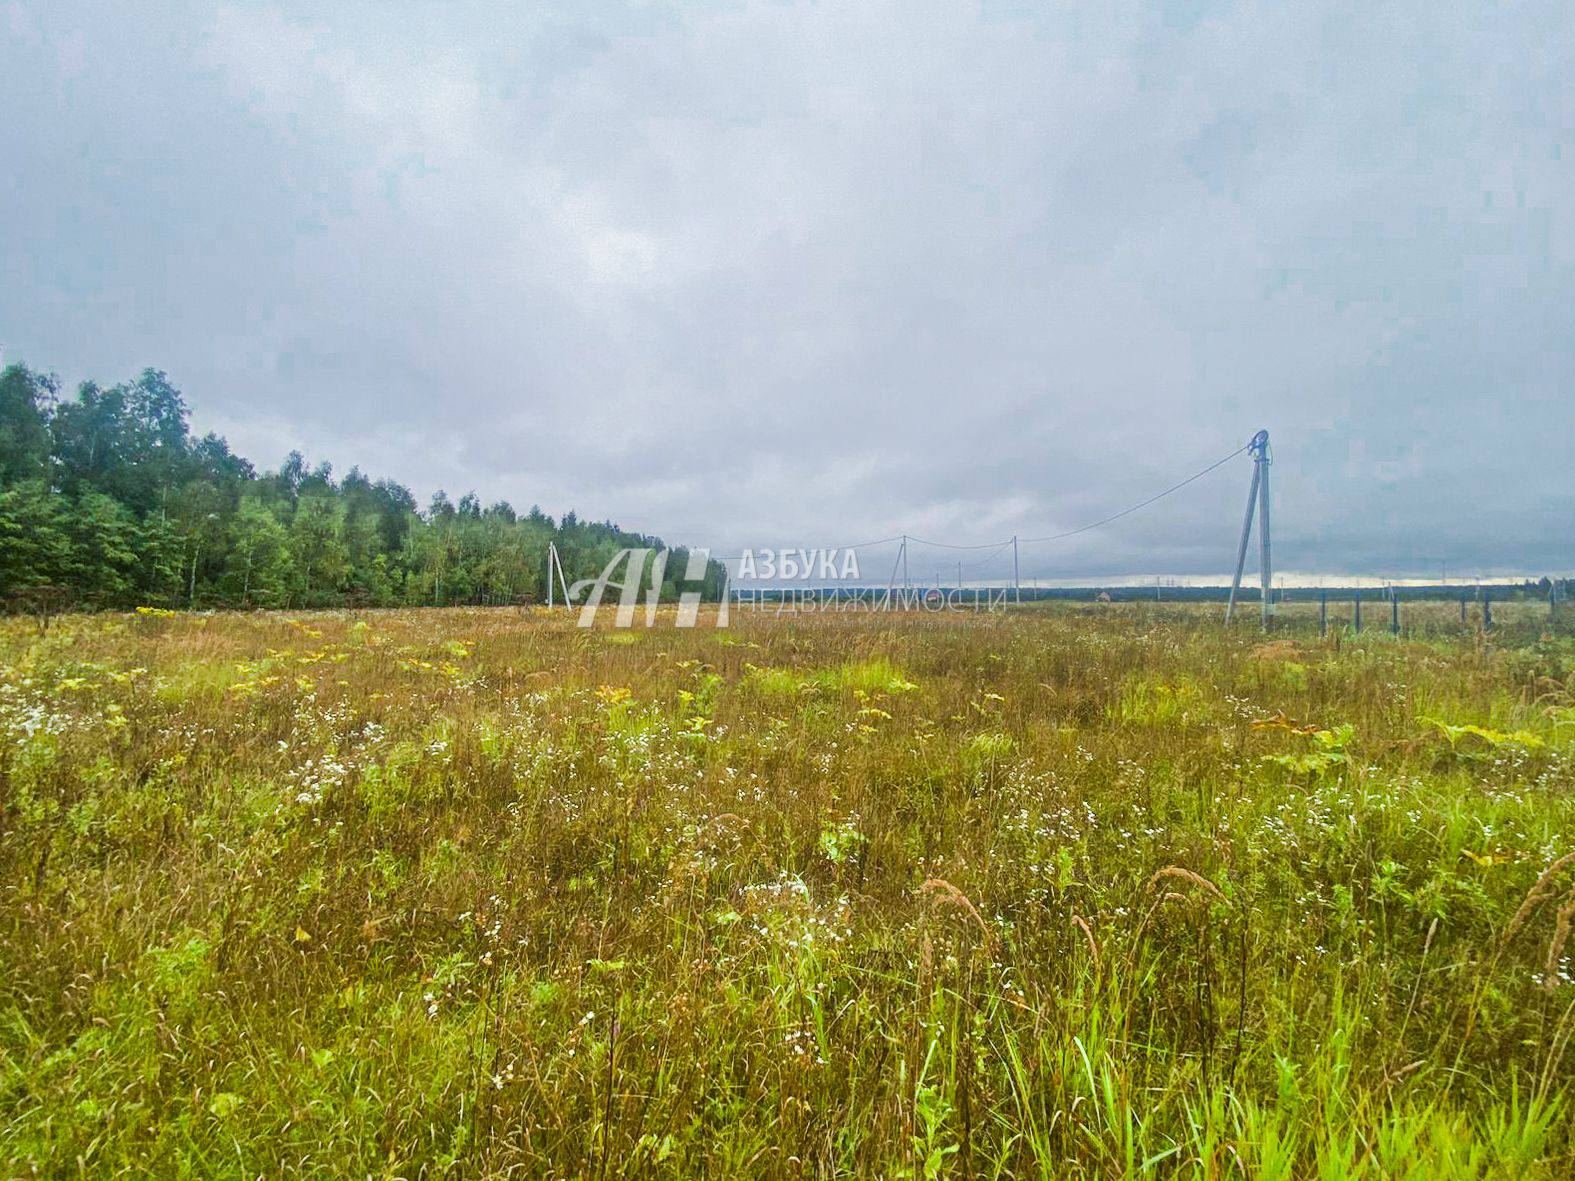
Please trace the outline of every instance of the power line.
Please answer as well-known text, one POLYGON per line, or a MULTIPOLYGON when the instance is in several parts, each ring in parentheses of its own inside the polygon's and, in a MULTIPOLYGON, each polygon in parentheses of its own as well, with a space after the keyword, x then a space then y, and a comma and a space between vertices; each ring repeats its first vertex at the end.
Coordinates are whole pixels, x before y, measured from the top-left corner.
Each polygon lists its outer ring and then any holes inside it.
POLYGON ((1200 471, 1131 507, 1086 525, 1054 535, 1034 538, 1022 538, 1021 542, 1025 544, 1057 541, 1084 533, 1132 514, 1154 503, 1210 473, 1249 449, 1250 444, 1237 449, 1200 471))
POLYGON ((1007 549, 1011 546, 1011 539, 1008 539, 995 547, 992 553, 986 555, 982 558, 975 561, 963 564, 962 568, 970 570, 991 564, 1007 549))
MULTIPOLYGON (((910 544, 954 551, 993 551, 978 560, 965 565, 969 569, 988 564, 996 559, 1002 551, 1015 544, 1037 544, 1053 542, 1076 536, 1119 520, 1149 506, 1200 479, 1252 448, 1251 443, 1233 451, 1199 471, 1132 506, 1088 524, 1056 534, 1029 538, 1008 538, 1002 541, 973 544, 956 544, 928 540, 908 534, 899 534, 876 540, 830 548, 834 550, 869 549, 901 541, 904 551, 910 544)), ((899 564, 904 554, 900 550, 898 557, 899 564)))
POLYGON ((995 542, 965 545, 952 544, 925 540, 908 534, 907 539, 910 543, 937 548, 960 551, 989 549, 1002 545, 1010 544, 1010 538, 1005 542, 999 543, 995 542))
POLYGON ((824 547, 834 551, 839 550, 855 550, 863 548, 873 548, 884 545, 905 540, 905 536, 900 534, 874 541, 864 542, 854 545, 845 545, 833 547, 824 547))

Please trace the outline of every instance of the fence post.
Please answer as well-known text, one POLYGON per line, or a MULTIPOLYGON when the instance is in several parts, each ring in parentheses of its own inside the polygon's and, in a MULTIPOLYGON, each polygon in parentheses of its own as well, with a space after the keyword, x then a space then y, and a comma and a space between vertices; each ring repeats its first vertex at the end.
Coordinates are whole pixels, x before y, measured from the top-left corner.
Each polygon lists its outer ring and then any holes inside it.
POLYGON ((1362 627, 1362 599, 1360 589, 1356 589, 1354 596, 1354 607, 1353 622, 1354 632, 1359 634, 1362 627))
POLYGON ((1391 630, 1393 635, 1398 636, 1400 631, 1399 599, 1397 590, 1391 586, 1389 594, 1391 605, 1391 630))
POLYGON ((1320 635, 1327 635, 1328 625, 1328 613, 1327 592, 1320 590, 1320 635))
POLYGON ((1484 589, 1482 597, 1483 607, 1483 624, 1484 630, 1490 630, 1493 625, 1490 593, 1484 589))
POLYGON ((1459 605, 1460 611, 1460 622, 1465 623, 1468 619, 1467 596, 1462 594, 1459 605))

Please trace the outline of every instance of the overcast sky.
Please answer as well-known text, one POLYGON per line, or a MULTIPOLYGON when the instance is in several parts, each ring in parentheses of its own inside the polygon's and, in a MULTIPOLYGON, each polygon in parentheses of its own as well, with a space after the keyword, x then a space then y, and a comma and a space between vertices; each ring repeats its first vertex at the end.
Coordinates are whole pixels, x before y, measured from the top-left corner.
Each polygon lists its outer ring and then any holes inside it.
MULTIPOLYGON (((1053 534, 1119 510, 1204 467, 1267 426, 1273 434, 1276 553, 1285 569, 1363 572, 1575 569, 1575 11, 1566 2, 1237 4, 1187 0, 1156 4, 837 0, 833 3, 165 3, 0 1, 0 331, 7 360, 103 382, 162 367, 185 393, 196 431, 216 430, 262 468, 291 451, 409 483, 423 501, 438 488, 594 517, 716 549, 844 544, 906 532, 954 543, 1053 534)), ((1024 548, 1023 575, 1220 572, 1230 566, 1251 471, 1245 456, 1146 511, 1064 543, 1024 548)), ((958 554, 915 551, 916 576, 951 570, 958 554)))

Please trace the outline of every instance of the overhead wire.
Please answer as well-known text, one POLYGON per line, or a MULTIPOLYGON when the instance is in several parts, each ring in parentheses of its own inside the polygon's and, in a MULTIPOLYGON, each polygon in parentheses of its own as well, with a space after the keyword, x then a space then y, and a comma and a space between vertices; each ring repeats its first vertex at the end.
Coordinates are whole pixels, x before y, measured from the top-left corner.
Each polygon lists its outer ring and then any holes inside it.
POLYGON ((1036 544, 1060 540, 1090 531, 1136 512, 1181 489, 1217 469, 1251 448, 1249 444, 1235 450, 1198 472, 1154 495, 1126 509, 1086 525, 1060 533, 1036 538, 1018 538, 1020 544, 1036 544))
POLYGON ((863 542, 853 545, 845 545, 833 547, 823 547, 832 551, 866 549, 905 540, 905 536, 899 534, 873 541, 863 542))
MULTIPOLYGON (((911 544, 959 551, 988 549, 1004 543, 994 542, 975 544, 954 544, 931 541, 911 535, 904 535, 905 539, 911 544)), ((1011 539, 1009 537, 1004 544, 1010 544, 1011 539)))
POLYGON ((852 545, 830 547, 833 551, 867 549, 897 542, 954 551, 994 551, 979 560, 965 564, 964 568, 969 569, 992 562, 1004 549, 1013 545, 1042 544, 1061 540, 1088 532, 1138 512, 1209 474, 1251 448, 1251 443, 1232 451, 1196 473, 1129 507, 1090 523, 1058 533, 1039 537, 1011 537, 1002 541, 973 544, 960 544, 932 541, 909 534, 900 534, 852 545))
POLYGON ((964 570, 971 570, 991 563, 1001 556, 1003 552, 1011 546, 1012 542, 1008 539, 997 546, 992 552, 977 560, 961 564, 964 570))

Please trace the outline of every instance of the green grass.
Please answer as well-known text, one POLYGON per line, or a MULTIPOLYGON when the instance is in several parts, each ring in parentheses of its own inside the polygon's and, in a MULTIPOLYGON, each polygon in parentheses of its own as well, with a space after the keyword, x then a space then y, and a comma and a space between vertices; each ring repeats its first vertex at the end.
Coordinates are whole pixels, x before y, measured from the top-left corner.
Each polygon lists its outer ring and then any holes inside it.
POLYGON ((1575 645, 1560 624, 1506 606, 1492 638, 1417 611, 1414 638, 1317 632, 1305 610, 1270 642, 1246 626, 1225 635, 1213 610, 1134 604, 947 616, 735 615, 730 630, 586 632, 546 613, 473 610, 61 620, 46 636, 17 620, 0 628, 0 1176, 1352 1178, 1553 1178, 1571 1174, 1575 940, 1560 946, 1560 908, 1575 916, 1575 863, 1538 879, 1575 845, 1575 645))

